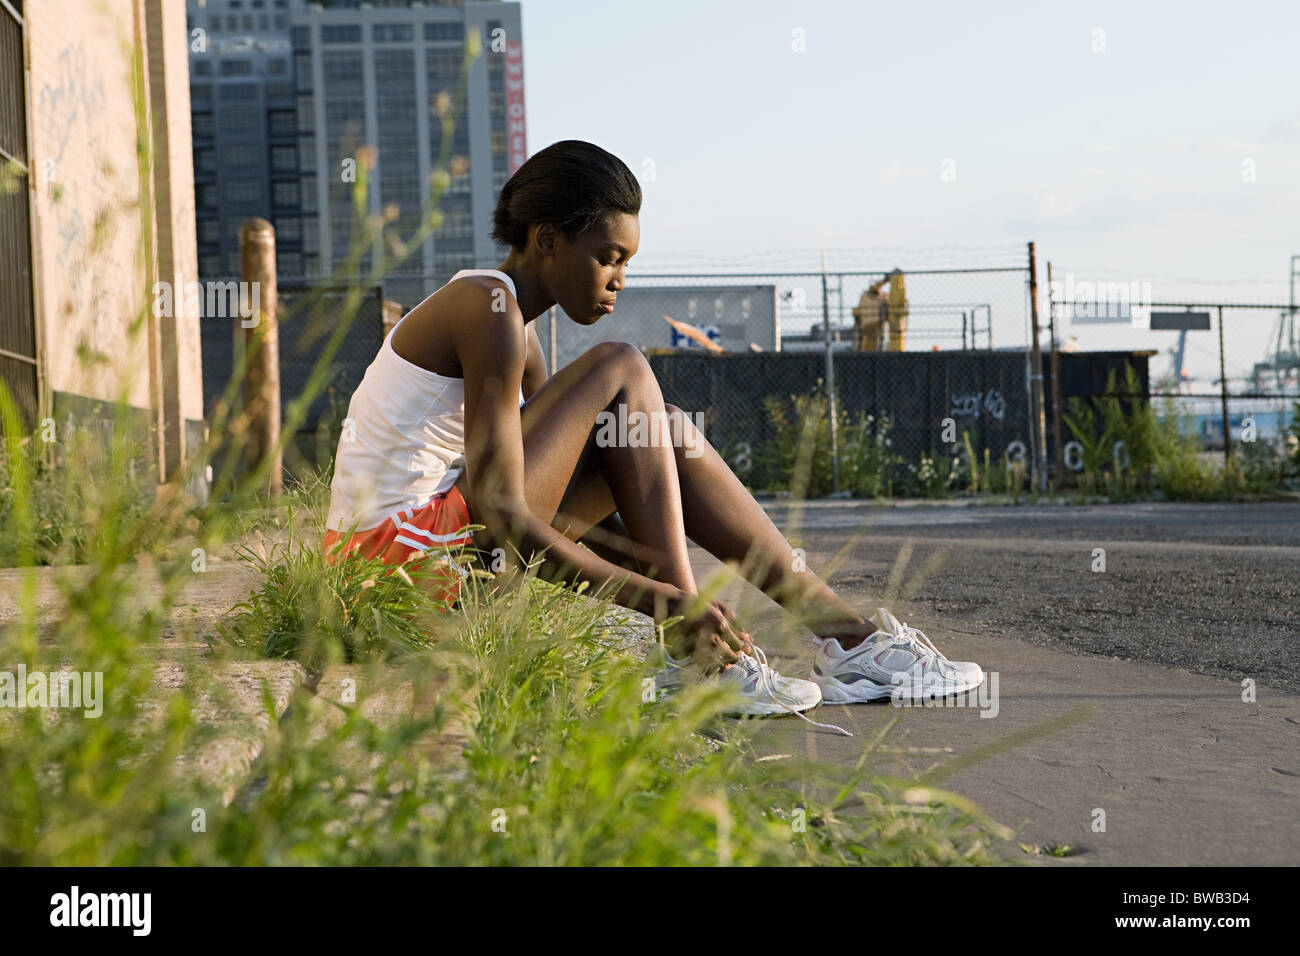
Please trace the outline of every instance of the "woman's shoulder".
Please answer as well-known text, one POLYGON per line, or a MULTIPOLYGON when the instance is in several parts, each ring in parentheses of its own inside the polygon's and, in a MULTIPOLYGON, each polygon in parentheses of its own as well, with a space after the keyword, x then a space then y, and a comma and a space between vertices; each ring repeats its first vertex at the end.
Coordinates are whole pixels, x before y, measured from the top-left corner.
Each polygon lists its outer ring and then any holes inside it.
POLYGON ((459 278, 446 284, 411 310, 391 335, 393 348, 402 357, 436 373, 462 378, 467 353, 488 350, 507 360, 518 349, 526 353, 527 340, 510 287, 502 278, 490 275, 473 275, 459 278))

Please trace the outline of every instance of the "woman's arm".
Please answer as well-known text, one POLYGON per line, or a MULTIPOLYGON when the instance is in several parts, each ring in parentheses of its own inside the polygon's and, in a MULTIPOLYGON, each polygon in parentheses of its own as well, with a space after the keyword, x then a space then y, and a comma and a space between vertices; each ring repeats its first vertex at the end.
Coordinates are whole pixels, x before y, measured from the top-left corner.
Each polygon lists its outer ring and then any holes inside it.
POLYGON ((545 551, 547 578, 558 578, 564 568, 564 578, 572 582, 587 581, 595 588, 617 585, 612 597, 619 603, 661 619, 678 611, 687 596, 679 589, 612 564, 564 536, 530 510, 524 492, 524 450, 517 394, 529 363, 530 339, 517 305, 512 303, 504 313, 491 310, 491 292, 474 289, 470 296, 482 295, 482 307, 475 307, 471 297, 468 308, 454 312, 465 318, 453 323, 456 348, 463 371, 465 393, 466 476, 474 521, 483 525, 492 546, 515 547, 525 556, 545 551))
POLYGON ((524 399, 528 400, 545 382, 549 376, 544 355, 535 327, 535 322, 527 325, 528 351, 522 379, 522 387, 524 399))

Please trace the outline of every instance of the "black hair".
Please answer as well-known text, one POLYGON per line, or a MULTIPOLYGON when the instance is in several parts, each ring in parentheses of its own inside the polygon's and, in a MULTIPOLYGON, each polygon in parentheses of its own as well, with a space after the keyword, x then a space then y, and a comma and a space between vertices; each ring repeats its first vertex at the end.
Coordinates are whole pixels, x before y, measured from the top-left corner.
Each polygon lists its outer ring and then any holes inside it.
POLYGON ((639 215, 643 192, 636 177, 618 157, 593 144, 578 140, 563 140, 548 146, 525 161, 503 186, 493 217, 492 239, 519 252, 527 246, 530 227, 539 223, 551 223, 569 238, 575 237, 613 214, 639 215))

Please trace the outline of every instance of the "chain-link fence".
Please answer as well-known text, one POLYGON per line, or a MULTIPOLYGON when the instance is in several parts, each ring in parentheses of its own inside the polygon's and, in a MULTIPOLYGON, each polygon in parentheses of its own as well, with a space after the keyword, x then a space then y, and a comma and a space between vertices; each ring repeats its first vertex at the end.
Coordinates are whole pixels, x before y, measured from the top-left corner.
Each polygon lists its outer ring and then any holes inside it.
MULTIPOLYGON (((1204 452, 1222 452, 1226 461, 1237 451, 1260 459, 1295 456, 1292 431, 1300 394, 1300 312, 1294 305, 1262 302, 1199 302, 1153 299, 1149 283, 1108 283, 1071 277, 1068 287, 1058 282, 1051 292, 1072 294, 1052 301, 1053 318, 1062 328, 1061 335, 1072 346, 1103 335, 1110 339, 1139 339, 1150 344, 1153 359, 1150 380, 1143 392, 1161 416, 1176 419, 1180 432, 1193 438, 1204 452)), ((1127 398, 1121 387, 1112 394, 1127 398)))
MULTIPOLYGON (((807 426, 822 430, 828 470, 821 490, 899 492, 872 485, 869 458, 890 458, 895 478, 912 487, 962 471, 1000 470, 1005 480, 1026 480, 1036 456, 1061 485, 1072 484, 1071 431, 1062 418, 1076 396, 1083 402, 1122 392, 1126 365, 1138 376, 1133 397, 1154 402, 1163 415, 1168 398, 1182 425, 1208 449, 1221 448, 1225 406, 1231 443, 1259 440, 1283 450, 1296 399, 1295 327, 1288 306, 1223 305, 1225 390, 1219 376, 1178 377, 1169 370, 1210 358, 1217 371, 1219 306, 1142 302, 1152 312, 1210 310, 1212 326, 1184 332, 1135 327, 1130 311, 1103 317, 1104 330, 1045 281, 1040 327, 1043 426, 1034 428, 1029 264, 998 267, 861 272, 642 273, 630 276, 612 315, 584 326, 553 310, 537 318, 536 330, 553 371, 601 341, 625 341, 645 350, 668 401, 699 417, 710 441, 756 489, 788 483, 794 441, 807 426), (1272 319, 1262 338, 1272 345, 1266 362, 1244 328, 1260 329, 1272 319)), ((298 458, 320 463, 329 457, 348 401, 387 333, 381 291, 368 289, 331 370, 330 385, 312 404, 295 441, 298 458)), ((300 394, 326 336, 335 326, 347 287, 288 282, 280 285, 282 403, 300 394)), ((205 403, 209 416, 237 361, 243 338, 237 319, 203 320, 205 403)))
POLYGON ((600 341, 626 341, 646 351, 668 401, 701 418, 709 440, 754 487, 779 487, 789 480, 790 437, 807 425, 810 414, 825 416, 829 487, 851 491, 865 456, 884 454, 900 457, 912 473, 956 452, 1000 464, 1025 463, 1032 457, 1027 340, 1029 323, 1028 264, 975 269, 884 270, 875 272, 665 273, 630 275, 612 314, 592 325, 579 325, 553 310, 537 319, 537 333, 553 368, 563 366, 600 341), (835 415, 814 397, 833 393, 835 415))

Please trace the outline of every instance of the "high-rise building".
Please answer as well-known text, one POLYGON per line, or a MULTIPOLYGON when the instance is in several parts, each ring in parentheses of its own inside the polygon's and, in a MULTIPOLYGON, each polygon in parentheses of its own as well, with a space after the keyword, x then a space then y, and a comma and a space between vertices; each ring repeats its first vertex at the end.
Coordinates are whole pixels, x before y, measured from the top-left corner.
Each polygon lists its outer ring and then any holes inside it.
MULTIPOLYGON (((375 162, 366 199, 369 216, 397 213, 396 235, 413 236, 424 215, 432 176, 443 162, 452 176, 438 204, 442 225, 384 278, 385 296, 412 306, 461 269, 496 265, 506 252, 490 239, 491 217, 501 185, 525 159, 520 12, 517 2, 426 3, 417 2, 362 3, 337 0, 328 4, 294 4, 290 11, 301 179, 301 223, 303 262, 307 274, 336 275, 349 271, 346 264, 355 247, 352 233, 355 167, 363 144, 374 149, 375 162), (463 101, 453 108, 471 35, 476 33, 480 52, 470 66, 463 101)), ((378 241, 360 257, 360 273, 368 273, 374 254, 393 252, 378 241)))
POLYGON ((386 231, 402 241, 414 235, 427 215, 433 175, 440 167, 450 172, 450 183, 437 201, 441 224, 381 277, 385 295, 410 307, 462 268, 495 265, 507 252, 490 240, 491 216, 500 187, 526 157, 519 4, 515 3, 400 0, 309 2, 301 0, 188 0, 197 222, 201 274, 207 279, 237 274, 239 225, 256 215, 276 225, 278 270, 286 280, 368 275, 378 255, 393 256, 399 245, 381 240, 358 250, 354 206, 358 164, 371 164, 364 215, 390 217, 386 231), (458 110, 456 100, 473 34, 479 54, 471 62, 458 110))
POLYGON ((250 217, 265 217, 276 225, 278 271, 285 276, 302 276, 300 177, 292 57, 288 33, 289 0, 188 0, 190 86, 195 186, 195 206, 200 275, 206 281, 239 275, 239 228, 250 217))

